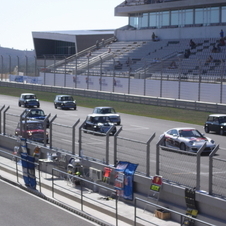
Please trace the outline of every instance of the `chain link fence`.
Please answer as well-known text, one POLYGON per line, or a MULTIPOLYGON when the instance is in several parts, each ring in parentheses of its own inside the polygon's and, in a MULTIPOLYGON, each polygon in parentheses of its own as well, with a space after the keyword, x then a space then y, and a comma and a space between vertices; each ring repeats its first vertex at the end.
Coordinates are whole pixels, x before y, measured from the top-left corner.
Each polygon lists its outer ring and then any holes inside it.
MULTIPOLYGON (((215 157, 212 158, 213 164, 209 163, 209 175, 206 169, 201 169, 200 165, 201 165, 200 159, 202 150, 201 149, 196 153, 187 152, 161 147, 163 146, 156 147, 156 152, 154 156, 150 151, 150 143, 152 140, 153 136, 147 141, 141 141, 119 136, 117 133, 113 136, 109 136, 97 134, 81 132, 81 136, 75 133, 77 123, 71 126, 62 125, 52 122, 48 130, 49 134, 50 144, 46 145, 54 150, 61 151, 87 158, 87 159, 105 164, 115 165, 115 160, 121 161, 126 160, 138 164, 137 173, 144 174, 148 176, 156 174, 161 175, 166 182, 176 184, 187 187, 200 189, 205 189, 209 194, 223 198, 226 198, 225 186, 226 176, 225 178, 226 160, 215 157), (200 187, 200 176, 203 173, 207 175, 205 177, 200 187)), ((3 113, 3 121, 2 118, 2 111, 0 115, 1 129, 4 135, 15 137, 15 129, 20 120, 20 116, 10 113, 9 108, 3 113)), ((209 156, 209 162, 211 162, 211 156, 209 156)), ((38 143, 40 146, 46 144, 38 143)), ((217 149, 215 149, 213 154, 216 153, 217 149)))
POLYGON ((226 161, 225 159, 221 159, 219 158, 213 157, 213 169, 212 167, 213 173, 212 182, 211 186, 212 190, 212 194, 216 196, 226 198, 226 176, 225 172, 226 166, 226 161))
POLYGON ((197 167, 197 158, 195 153, 186 153, 178 151, 170 151, 163 148, 163 149, 160 150, 159 159, 160 159, 159 166, 159 175, 160 175, 169 183, 174 183, 180 185, 186 186, 192 188, 196 187, 196 183, 197 173, 196 171, 197 167))

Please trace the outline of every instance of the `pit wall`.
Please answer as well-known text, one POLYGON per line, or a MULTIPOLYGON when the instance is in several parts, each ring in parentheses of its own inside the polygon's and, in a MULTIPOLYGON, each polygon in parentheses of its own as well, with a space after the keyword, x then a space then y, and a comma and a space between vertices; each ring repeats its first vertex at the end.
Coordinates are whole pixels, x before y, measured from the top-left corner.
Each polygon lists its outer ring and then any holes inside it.
MULTIPOLYGON (((226 216, 225 217, 226 207, 226 200, 214 197, 204 193, 196 191, 196 199, 199 213, 197 218, 203 221, 208 222, 214 224, 218 226, 225 226, 226 216)), ((158 204, 184 214, 186 213, 185 192, 185 187, 181 187, 176 185, 167 183, 163 183, 161 190, 160 197, 158 204)), ((135 174, 134 177, 134 196, 152 202, 157 202, 147 198, 152 178, 146 177, 141 175, 135 174)), ((13 152, 15 146, 19 146, 18 141, 14 138, 5 136, 0 133, 0 149, 6 151, 13 152)), ((105 167, 110 167, 114 170, 114 166, 107 166, 97 162, 89 161, 85 159, 81 159, 81 163, 84 171, 88 172, 90 167, 99 170, 103 171, 105 167)), ((56 154, 56 151, 40 145, 39 146, 41 151, 40 158, 47 158, 47 153, 56 154)), ((33 143, 28 143, 27 145, 30 155, 32 155, 35 148, 38 145, 33 143)), ((66 155, 65 170, 66 170, 68 162, 72 157, 76 158, 78 156, 73 156, 69 154, 66 155)), ((172 221, 173 220, 180 222, 179 216, 171 214, 172 221)), ((52 164, 49 168, 47 166, 46 170, 48 169, 49 173, 51 173, 51 167, 58 168, 52 164)), ((114 183, 114 177, 111 177, 110 185, 114 183)), ((123 200, 129 204, 133 204, 133 201, 123 200)), ((140 206, 141 208, 145 208, 145 206, 140 206)), ((196 223, 197 226, 202 224, 196 223)), ((97 183, 101 183, 99 180, 97 183)), ((149 211, 154 211, 154 209, 152 210, 149 211)), ((89 179, 92 180, 92 178, 89 179)))

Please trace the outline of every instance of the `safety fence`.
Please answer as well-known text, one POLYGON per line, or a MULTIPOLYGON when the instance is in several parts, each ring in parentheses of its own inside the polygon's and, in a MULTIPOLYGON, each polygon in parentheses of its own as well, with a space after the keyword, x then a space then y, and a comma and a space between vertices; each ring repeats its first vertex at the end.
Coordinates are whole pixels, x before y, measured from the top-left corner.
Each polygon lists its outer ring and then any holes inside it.
MULTIPOLYGON (((158 143, 155 152, 151 151, 151 143, 155 137, 155 133, 146 141, 131 139, 120 136, 120 133, 123 127, 117 126, 117 130, 118 130, 114 136, 110 136, 110 134, 102 134, 93 132, 85 131, 79 123, 80 119, 72 126, 57 124, 57 117, 54 120, 50 119, 50 129, 45 129, 49 136, 49 144, 36 142, 28 139, 28 142, 34 143, 38 146, 45 146, 56 152, 60 151, 66 153, 76 155, 91 161, 95 161, 102 164, 111 165, 116 165, 118 161, 125 160, 138 164, 137 171, 138 174, 148 176, 155 174, 162 175, 165 182, 179 185, 180 186, 194 188, 195 186, 197 190, 202 190, 211 195, 218 196, 222 198, 226 198, 225 185, 225 177, 223 173, 225 170, 225 160, 217 158, 215 155, 219 148, 218 144, 216 147, 208 156, 209 160, 208 171, 206 171, 206 167, 202 168, 201 161, 202 151, 204 150, 204 146, 199 149, 197 153, 187 152, 181 150, 163 147, 158 143)), ((3 134, 6 136, 18 138, 15 135, 15 127, 20 121, 20 117, 17 115, 9 113, 9 109, 3 114, 5 118, 0 117, 1 121, 3 121, 3 134)))
MULTIPOLYGON (((186 109, 190 110, 210 112, 217 113, 225 113, 226 108, 226 104, 215 101, 211 99, 218 96, 219 89, 217 88, 218 84, 211 84, 215 87, 211 88, 209 86, 205 87, 205 91, 207 95, 203 95, 209 100, 203 101, 197 101, 192 100, 191 95, 195 93, 188 90, 193 90, 194 86, 192 82, 190 88, 185 85, 183 90, 189 94, 189 99, 177 99, 177 94, 175 98, 167 96, 167 98, 159 97, 154 96, 160 96, 155 94, 151 95, 136 94, 136 95, 122 93, 118 90, 114 92, 102 91, 101 92, 96 89, 90 90, 85 88, 81 89, 77 89, 69 87, 61 87, 45 85, 30 84, 10 82, 4 82, 0 81, 0 86, 5 87, 24 89, 32 90, 33 92, 37 91, 46 92, 56 93, 63 94, 61 93, 77 96, 82 96, 92 98, 108 100, 112 101, 125 102, 140 104, 159 106, 169 107, 181 109, 186 109), (209 92, 210 89, 213 92, 209 92)), ((153 83, 149 88, 153 91, 157 87, 153 83)), ((157 80, 157 86, 160 86, 161 82, 157 80)), ((134 83, 139 88, 138 84, 135 80, 134 83)), ((165 86, 169 88, 169 84, 166 83, 165 86)), ((174 87, 178 87, 178 84, 174 84, 174 87)), ((194 87, 198 87, 197 83, 194 87)), ((170 90, 175 90, 174 88, 170 90)))
MULTIPOLYGON (((29 186, 26 183, 26 177, 31 177, 31 171, 27 175, 22 167, 29 164, 35 166, 35 172, 32 176, 35 182, 32 184, 35 185, 27 190, 41 197, 74 213, 77 213, 82 216, 102 225, 109 225, 109 222, 105 222, 103 219, 105 214, 112 216, 115 221, 116 226, 122 221, 126 219, 119 210, 119 204, 118 203, 120 200, 117 194, 117 190, 111 188, 103 183, 94 182, 85 175, 83 177, 66 172, 53 167, 51 167, 47 173, 40 162, 35 162, 24 159, 17 155, 4 151, 0 150, 0 174, 1 178, 25 189, 29 186), (102 197, 106 197, 114 202, 106 203, 106 199, 102 197), (103 216, 99 218, 95 215, 94 211, 103 216), (80 204, 80 211, 78 208, 77 202, 80 204), (51 197, 47 190, 51 191, 51 197), (89 210, 91 208, 91 213, 89 210)), ((143 207, 147 205, 152 206, 154 210, 159 209, 166 211, 172 215, 180 217, 180 225, 187 220, 193 222, 199 223, 201 225, 215 226, 215 225, 189 216, 154 203, 137 197, 134 197, 135 202, 132 213, 133 219, 129 215, 129 220, 132 225, 151 225, 153 224, 147 214, 145 215, 143 207)))
POLYGON ((226 159, 221 159, 217 157, 213 157, 213 155, 211 155, 210 158, 210 165, 209 172, 210 176, 209 187, 209 193, 212 195, 222 198, 226 199, 226 193, 225 189, 226 185, 226 178, 225 171, 221 169, 225 169, 226 167, 226 159))

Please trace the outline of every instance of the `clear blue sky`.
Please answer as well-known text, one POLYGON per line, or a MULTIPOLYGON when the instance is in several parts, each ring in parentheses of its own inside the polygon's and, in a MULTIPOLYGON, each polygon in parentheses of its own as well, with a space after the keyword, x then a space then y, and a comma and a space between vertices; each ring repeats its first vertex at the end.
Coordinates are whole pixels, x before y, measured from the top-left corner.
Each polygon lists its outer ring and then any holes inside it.
POLYGON ((114 16, 114 8, 124 1, 122 0, 0 0, 1 4, 0 23, 0 46, 3 47, 25 50, 29 50, 34 49, 32 37, 32 31, 49 31, 72 30, 105 29, 113 29, 121 27, 128 24, 128 17, 118 17, 114 16))

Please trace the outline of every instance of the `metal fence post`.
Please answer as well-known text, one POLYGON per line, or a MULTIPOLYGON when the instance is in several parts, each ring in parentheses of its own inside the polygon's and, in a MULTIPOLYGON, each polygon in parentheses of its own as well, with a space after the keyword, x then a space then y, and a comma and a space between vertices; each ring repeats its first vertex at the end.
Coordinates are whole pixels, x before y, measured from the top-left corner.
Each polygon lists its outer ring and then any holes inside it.
POLYGON ((79 155, 79 157, 82 157, 83 156, 82 149, 82 129, 86 121, 86 119, 79 128, 79 137, 78 141, 79 145, 79 151, 78 149, 79 155))
POLYGON ((161 63, 161 70, 160 74, 161 72, 160 83, 160 95, 158 96, 162 97, 162 90, 163 82, 163 78, 162 65, 162 60, 161 63))
POLYGON ((9 54, 9 69, 8 73, 11 74, 11 56, 9 54))
POLYGON ((210 154, 209 157, 209 187, 208 191, 209 195, 212 195, 212 186, 213 182, 212 184, 213 180, 213 158, 217 151, 218 151, 219 147, 219 146, 218 144, 210 154))
POLYGON ((117 131, 114 136, 114 152, 113 156, 114 166, 116 166, 117 160, 117 138, 119 134, 122 130, 122 127, 120 127, 117 131))
POLYGON ((6 113, 10 107, 11 106, 8 106, 3 113, 3 135, 7 134, 6 133, 6 113))
POLYGON ((102 63, 103 65, 102 58, 103 57, 99 56, 100 60, 100 83, 99 81, 100 89, 101 92, 102 88, 102 65, 103 67, 102 63))
POLYGON ((57 115, 56 115, 50 120, 49 125, 50 134, 49 137, 49 144, 51 150, 52 147, 52 122, 56 119, 57 115))
POLYGON ((115 127, 115 125, 113 125, 108 131, 106 134, 106 157, 105 155, 106 160, 106 164, 109 165, 109 138, 110 134, 113 130, 115 127))
POLYGON ((115 74, 115 59, 113 55, 113 93, 115 90, 116 83, 115 74))
POLYGON ((1 130, 2 131, 1 127, 2 129, 2 111, 5 107, 5 106, 4 104, 0 110, 0 134, 2 133, 1 130))
POLYGON ((3 56, 1 54, 1 79, 3 82, 3 56))
POLYGON ((77 61, 77 55, 75 55, 75 88, 77 88, 77 72, 78 68, 77 61))
POLYGON ((49 118, 51 115, 50 113, 44 120, 44 132, 45 130, 44 135, 44 145, 46 148, 47 140, 47 135, 46 131, 47 127, 47 122, 49 118))
POLYGON ((206 147, 206 143, 204 143, 202 147, 197 151, 197 156, 196 171, 196 190, 200 190, 200 176, 201 170, 200 171, 201 166, 200 168, 201 162, 201 155, 203 151, 206 147))
POLYGON ((89 82, 90 68, 90 58, 91 57, 87 56, 88 60, 88 75, 86 80, 87 84, 87 91, 89 88, 89 82))
POLYGON ((146 151, 146 176, 149 177, 150 175, 150 142, 154 139, 155 135, 155 132, 149 139, 147 142, 146 151))
POLYGON ((55 71, 56 67, 56 56, 54 54, 54 76, 53 74, 54 78, 54 87, 56 84, 56 69, 55 71))
POLYGON ((223 91, 223 77, 225 65, 225 61, 224 63, 222 59, 221 62, 221 75, 220 90, 220 103, 222 103, 223 97, 222 99, 223 91))
POLYGON ((20 68, 19 63, 19 56, 17 56, 17 68, 18 66, 17 71, 17 75, 19 75, 20 68))
MULTIPOLYGON (((34 74, 35 77, 39 76, 39 73, 37 76, 37 58, 38 57, 34 56, 35 63, 34 74)), ((19 68, 19 65, 18 66, 19 68)), ((18 69, 18 71, 19 71, 19 70, 18 69)))
POLYGON ((65 64, 64 71, 64 87, 66 87, 66 55, 64 58, 64 66, 65 64))
POLYGON ((164 142, 165 136, 163 136, 158 142, 156 145, 156 174, 159 175, 159 171, 160 159, 160 155, 159 157, 160 153, 160 145, 164 142))
POLYGON ((25 75, 28 76, 28 58, 25 54, 25 75))
POLYGON ((44 54, 44 85, 46 85, 46 56, 44 54))
POLYGON ((78 119, 76 123, 73 125, 72 130, 72 154, 75 155, 75 130, 76 126, 80 121, 80 119, 78 119))

